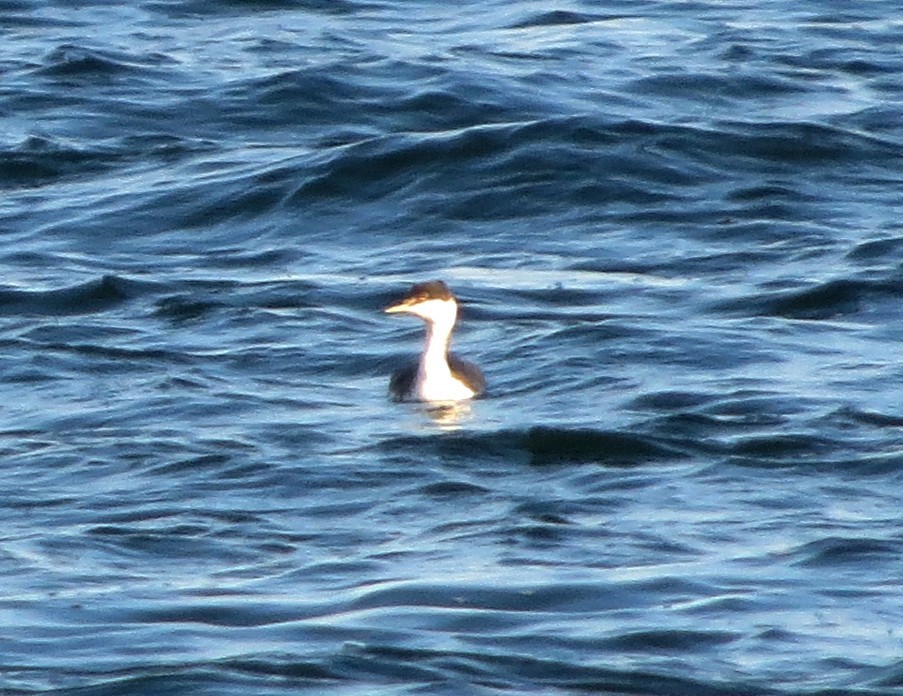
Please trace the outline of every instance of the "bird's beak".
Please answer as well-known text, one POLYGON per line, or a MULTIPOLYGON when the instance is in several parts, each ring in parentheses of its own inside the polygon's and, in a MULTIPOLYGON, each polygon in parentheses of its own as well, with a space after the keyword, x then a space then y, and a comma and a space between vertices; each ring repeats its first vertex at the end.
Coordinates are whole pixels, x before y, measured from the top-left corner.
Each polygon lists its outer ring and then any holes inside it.
POLYGON ((398 313, 407 312, 411 306, 408 301, 402 301, 397 303, 396 303, 389 306, 384 309, 384 313, 398 313))

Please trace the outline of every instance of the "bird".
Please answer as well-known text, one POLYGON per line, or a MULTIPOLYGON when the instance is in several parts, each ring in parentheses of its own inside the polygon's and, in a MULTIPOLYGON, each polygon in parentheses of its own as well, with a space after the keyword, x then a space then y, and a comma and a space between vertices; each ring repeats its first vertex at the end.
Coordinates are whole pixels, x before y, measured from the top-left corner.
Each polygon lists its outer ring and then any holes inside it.
POLYGON ((384 309, 387 314, 405 313, 417 316, 425 322, 426 336, 423 351, 418 361, 395 371, 390 380, 389 394, 396 401, 449 402, 463 401, 483 395, 486 389, 486 381, 479 367, 449 352, 451 336, 457 317, 458 301, 448 287, 441 279, 414 284, 403 298, 384 309))

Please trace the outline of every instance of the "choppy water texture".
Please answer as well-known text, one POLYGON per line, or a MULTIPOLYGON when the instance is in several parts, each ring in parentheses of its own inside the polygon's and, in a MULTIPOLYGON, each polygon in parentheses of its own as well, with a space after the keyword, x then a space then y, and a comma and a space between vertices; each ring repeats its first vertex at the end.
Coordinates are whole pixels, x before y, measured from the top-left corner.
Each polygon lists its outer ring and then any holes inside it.
POLYGON ((268 2, 161 0, 127 3, 0 0, 0 390, 0 691, 6 694, 705 694, 903 694, 903 320, 903 24, 898 3, 422 2, 415 0, 268 2), (468 408, 436 412, 386 399, 387 375, 420 344, 419 325, 379 313, 410 281, 444 278, 466 302, 456 348, 485 368, 492 393, 468 408))

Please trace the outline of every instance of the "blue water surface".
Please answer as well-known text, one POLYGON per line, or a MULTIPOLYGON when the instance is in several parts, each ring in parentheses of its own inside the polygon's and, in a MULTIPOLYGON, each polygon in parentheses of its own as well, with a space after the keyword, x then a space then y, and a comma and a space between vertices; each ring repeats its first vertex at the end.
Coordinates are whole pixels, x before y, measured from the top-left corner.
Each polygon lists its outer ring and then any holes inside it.
POLYGON ((7 694, 419 694, 903 694, 903 302, 903 20, 898 3, 588 2, 374 0, 69 2, 0 0, 0 692, 7 694), (422 328, 380 310, 417 280, 444 279, 463 301, 455 349, 482 366, 491 386, 488 397, 453 409, 393 403, 385 396, 389 374, 419 349, 422 328))

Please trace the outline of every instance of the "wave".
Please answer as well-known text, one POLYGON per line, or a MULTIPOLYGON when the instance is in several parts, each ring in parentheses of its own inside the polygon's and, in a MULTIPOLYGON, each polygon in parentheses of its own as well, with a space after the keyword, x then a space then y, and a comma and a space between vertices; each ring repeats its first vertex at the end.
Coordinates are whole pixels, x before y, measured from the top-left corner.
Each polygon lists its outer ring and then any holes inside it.
MULTIPOLYGON (((474 221, 551 212, 565 207, 570 211, 595 208, 601 205, 631 206, 638 221, 644 215, 661 222, 670 214, 664 209, 687 189, 735 177, 738 170, 762 172, 765 167, 797 171, 802 161, 815 168, 855 163, 889 172, 903 165, 903 156, 891 142, 830 126, 805 123, 756 124, 724 123, 717 129, 666 125, 637 120, 610 121, 596 117, 575 116, 466 126, 452 130, 384 135, 320 152, 316 161, 308 161, 299 173, 302 179, 289 200, 297 206, 328 200, 354 199, 362 202, 401 197, 424 214, 441 202, 444 216, 474 221), (432 191, 456 190, 456 196, 436 198, 432 191)), ((814 204, 815 199, 801 187, 787 183, 779 185, 739 186, 734 193, 735 214, 760 218, 773 208, 780 219, 803 203, 814 204)), ((688 210, 680 210, 680 220, 687 221, 688 210)))
POLYGON ((513 29, 526 29, 585 24, 606 21, 612 21, 626 18, 631 15, 605 14, 600 14, 562 10, 555 10, 538 13, 509 25, 513 29))
POLYGON ((83 686, 75 690, 54 690, 53 694, 119 694, 129 696, 164 693, 233 693, 250 692, 262 694, 318 694, 360 690, 363 683, 368 685, 364 692, 459 694, 500 692, 521 693, 551 690, 564 693, 647 694, 697 694, 705 696, 774 696, 785 692, 774 688, 758 687, 735 680, 729 683, 697 676, 670 674, 663 671, 621 669, 546 657, 509 654, 487 649, 432 649, 398 646, 376 640, 355 640, 349 636, 342 649, 310 656, 288 653, 251 653, 214 660, 181 660, 163 665, 106 673, 100 668, 81 668, 78 675, 83 686))
POLYGON ((123 155, 109 148, 78 146, 67 144, 55 139, 41 136, 30 136, 18 144, 0 149, 0 189, 16 187, 33 187, 43 185, 67 176, 76 175, 84 176, 101 173, 117 166, 122 162, 123 155))
POLYGON ((68 141, 43 135, 30 135, 18 143, 0 148, 0 189, 36 188, 63 180, 82 181, 94 177, 102 178, 112 170, 122 170, 132 165, 146 166, 150 163, 170 166, 186 158, 208 153, 215 149, 209 141, 147 132, 142 134, 132 133, 100 143, 74 145, 68 141))
MULTIPOLYGON (((261 13, 286 10, 286 5, 280 0, 224 0, 212 6, 204 0, 145 0, 141 4, 143 9, 157 14, 166 20, 204 20, 212 16, 217 18, 224 17, 247 18, 248 13, 261 13)), ((300 0, 291 7, 293 12, 299 11, 329 15, 352 15, 369 6, 369 2, 362 3, 355 0, 300 0)))
POLYGON ((90 314, 102 312, 119 306, 141 293, 146 285, 114 275, 106 275, 100 278, 65 288, 44 291, 0 290, 0 314, 9 315, 45 315, 56 316, 90 314))
MULTIPOLYGON (((639 398, 630 406, 634 411, 650 413, 648 418, 629 428, 617 431, 588 427, 572 427, 547 424, 482 432, 451 431, 435 435, 388 437, 379 444, 378 449, 421 456, 428 451, 441 460, 480 460, 541 466, 566 466, 590 464, 619 468, 709 462, 714 468, 726 464, 763 469, 804 467, 807 471, 824 470, 856 471, 861 475, 897 475, 901 472, 896 449, 880 452, 858 446, 858 439, 849 437, 851 429, 860 429, 864 442, 892 438, 901 423, 899 416, 844 407, 812 420, 799 420, 786 411, 786 398, 778 394, 747 394, 719 395, 664 392, 639 398)), ((473 492, 471 486, 451 483, 442 494, 467 496, 473 492)))
POLYGON ((897 273, 882 279, 834 279, 801 289, 733 299, 716 304, 718 310, 765 316, 775 316, 793 319, 823 320, 857 313, 868 304, 886 300, 897 301, 903 298, 903 274, 897 273))
POLYGON ((489 219, 513 214, 516 209, 521 216, 543 211, 550 203, 584 206, 615 200, 642 205, 670 200, 669 186, 690 185, 698 180, 695 175, 657 158, 623 152, 633 139, 645 139, 653 128, 631 122, 608 124, 581 117, 474 126, 445 132, 401 134, 376 138, 333 150, 329 155, 309 168, 291 199, 298 206, 325 199, 375 200, 387 197, 410 197, 414 206, 424 208, 439 203, 429 192, 446 188, 458 190, 456 199, 444 199, 443 204, 452 218, 489 219))
POLYGON ((847 258, 862 263, 867 263, 890 260, 891 261, 903 258, 903 236, 898 236, 866 241, 858 244, 847 254, 847 258))
POLYGON ((873 563, 885 561, 891 562, 903 556, 903 546, 899 539, 887 539, 831 536, 807 543, 789 552, 789 556, 794 559, 794 564, 806 567, 822 567, 837 568, 845 566, 853 566, 860 569, 873 563))
POLYGON ((381 442, 380 449, 402 449, 434 447, 441 456, 461 456, 500 457, 514 461, 525 459, 532 465, 594 463, 612 466, 638 466, 649 462, 681 460, 689 456, 679 443, 659 436, 578 428, 570 428, 551 426, 535 426, 520 430, 510 430, 488 433, 445 434, 440 436, 406 437, 390 438, 381 442))
POLYGON ((144 74, 152 74, 158 67, 174 65, 178 62, 163 53, 156 53, 135 54, 109 50, 100 50, 76 44, 66 43, 58 46, 46 54, 40 66, 33 70, 36 75, 61 79, 70 79, 83 78, 92 80, 122 76, 131 78, 144 74))

